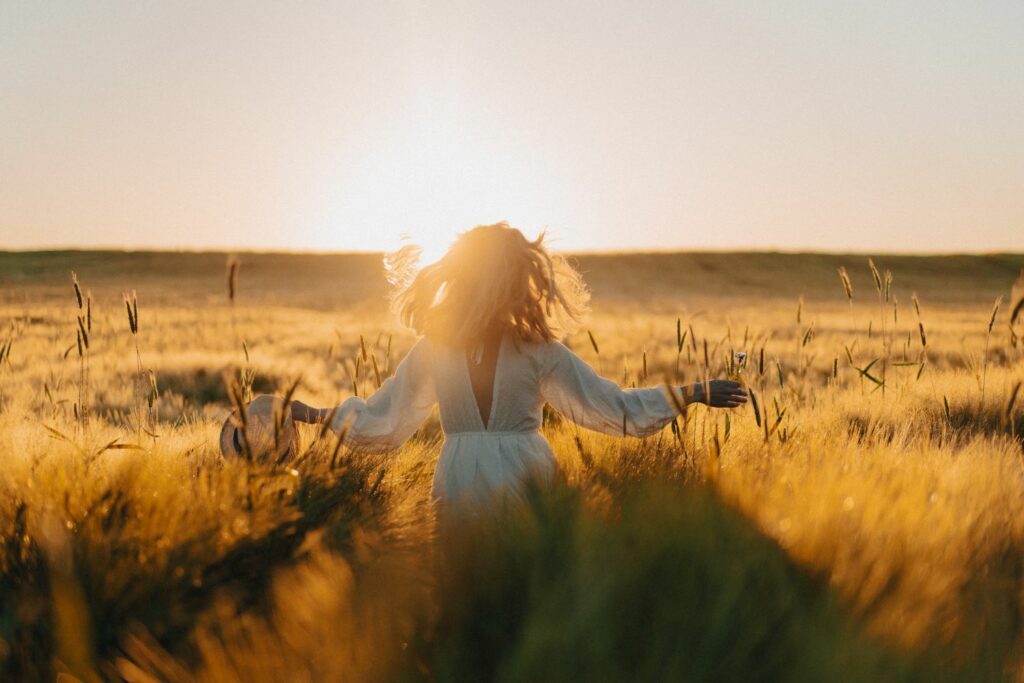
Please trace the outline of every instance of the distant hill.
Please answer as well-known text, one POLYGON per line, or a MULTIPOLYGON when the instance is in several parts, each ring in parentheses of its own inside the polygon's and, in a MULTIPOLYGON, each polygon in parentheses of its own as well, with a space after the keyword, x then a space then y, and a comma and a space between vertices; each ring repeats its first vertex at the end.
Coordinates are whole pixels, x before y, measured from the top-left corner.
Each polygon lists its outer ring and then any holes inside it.
MULTIPOLYGON (((857 300, 873 299, 876 295, 865 255, 813 253, 739 252, 654 253, 584 254, 573 257, 593 291, 596 304, 603 300, 651 301, 663 299, 777 298, 840 299, 844 297, 836 269, 843 266, 849 271, 857 300)), ((136 289, 149 301, 201 302, 225 297, 227 252, 36 251, 32 252, 0 252, 0 301, 36 300, 65 295, 72 269, 99 298, 118 297, 122 291, 136 289)), ((387 287, 380 254, 240 253, 240 303, 277 302, 327 309, 386 295, 387 287)), ((974 304, 990 302, 1000 294, 1008 294, 1010 285, 1024 266, 1024 254, 916 256, 882 254, 873 257, 878 267, 894 273, 894 292, 906 301, 913 291, 933 302, 974 304)))

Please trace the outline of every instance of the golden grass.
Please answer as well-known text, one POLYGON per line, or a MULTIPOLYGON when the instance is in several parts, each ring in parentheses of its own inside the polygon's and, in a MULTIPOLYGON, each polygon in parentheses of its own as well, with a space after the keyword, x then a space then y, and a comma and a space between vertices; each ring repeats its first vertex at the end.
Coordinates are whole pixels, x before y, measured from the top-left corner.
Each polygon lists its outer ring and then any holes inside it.
MULTIPOLYGON (((368 257, 294 257, 246 257, 230 262, 225 292, 223 255, 143 255, 146 272, 120 272, 118 256, 59 254, 3 257, 26 270, 0 297, 0 302, 0 522, 0 599, 8 601, 0 620, 0 670, 32 681, 65 670, 84 680, 347 680, 439 675, 423 641, 437 610, 430 566, 434 535, 428 492, 439 430, 433 418, 405 448, 386 460, 336 453, 333 438, 309 429, 301 434, 309 454, 297 467, 221 462, 215 438, 230 405, 225 372, 256 392, 286 392, 301 375, 295 397, 312 404, 335 405, 352 393, 371 394, 413 341, 388 315, 379 262, 368 257)), ((628 385, 701 381, 709 375, 739 374, 757 397, 757 408, 715 413, 696 407, 677 428, 642 442, 583 433, 555 418, 546 427, 571 489, 593 510, 614 508, 629 481, 704 482, 808 573, 831 586, 844 608, 873 640, 915 659, 936 658, 953 677, 1024 676, 1019 648, 1024 630, 1024 416, 1018 395, 1024 376, 1023 325, 992 300, 1009 291, 1022 259, 929 261, 854 257, 729 255, 587 257, 582 264, 595 293, 589 326, 568 342, 606 375, 628 385), (897 302, 910 299, 915 313, 902 313, 897 302)))

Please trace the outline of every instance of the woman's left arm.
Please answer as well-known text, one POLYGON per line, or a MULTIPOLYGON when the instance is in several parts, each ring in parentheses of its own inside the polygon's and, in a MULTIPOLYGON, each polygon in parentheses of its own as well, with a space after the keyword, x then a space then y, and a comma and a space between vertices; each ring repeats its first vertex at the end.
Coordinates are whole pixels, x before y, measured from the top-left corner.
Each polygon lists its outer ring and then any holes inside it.
POLYGON ((563 344, 556 342, 548 346, 549 362, 542 388, 543 397, 558 411, 581 426, 608 434, 644 437, 657 432, 674 419, 678 412, 677 404, 704 403, 713 407, 736 407, 746 402, 746 393, 739 383, 720 379, 670 390, 676 395, 676 400, 669 399, 667 386, 658 387, 623 389, 613 382, 600 376, 585 362, 563 344))
POLYGON ((644 437, 659 431, 677 415, 677 410, 662 388, 623 389, 610 380, 600 376, 584 361, 563 344, 554 342, 547 346, 547 367, 542 384, 542 395, 558 412, 583 427, 608 434, 644 437))

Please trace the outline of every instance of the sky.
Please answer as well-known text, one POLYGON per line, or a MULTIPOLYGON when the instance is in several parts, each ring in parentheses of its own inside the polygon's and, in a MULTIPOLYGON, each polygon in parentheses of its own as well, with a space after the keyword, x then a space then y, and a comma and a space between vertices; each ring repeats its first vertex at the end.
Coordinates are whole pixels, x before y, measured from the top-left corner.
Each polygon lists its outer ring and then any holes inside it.
POLYGON ((506 220, 531 236, 546 229, 554 247, 566 250, 752 249, 933 252, 1024 251, 1024 3, 1019 0, 661 2, 584 0, 483 2, 201 2, 0 0, 0 249, 67 247, 367 251, 388 250, 409 239, 435 251, 472 226, 506 220))

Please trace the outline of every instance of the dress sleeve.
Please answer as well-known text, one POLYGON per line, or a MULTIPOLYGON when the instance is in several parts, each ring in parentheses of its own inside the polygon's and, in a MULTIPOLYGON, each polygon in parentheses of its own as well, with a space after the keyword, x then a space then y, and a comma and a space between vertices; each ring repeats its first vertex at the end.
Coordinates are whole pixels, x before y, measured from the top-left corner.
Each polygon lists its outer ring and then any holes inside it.
POLYGON ((541 385, 541 392, 544 399, 563 415, 583 427, 608 434, 644 437, 657 432, 674 419, 677 411, 662 387, 622 389, 615 383, 598 375, 593 368, 563 344, 556 342, 548 345, 548 367, 541 385))
POLYGON ((431 369, 430 349, 425 339, 421 338, 398 365, 393 376, 384 381, 377 391, 366 399, 355 396, 348 398, 339 406, 331 423, 331 429, 344 438, 346 445, 373 451, 383 451, 397 448, 409 438, 429 414, 436 402, 436 396, 431 369))

